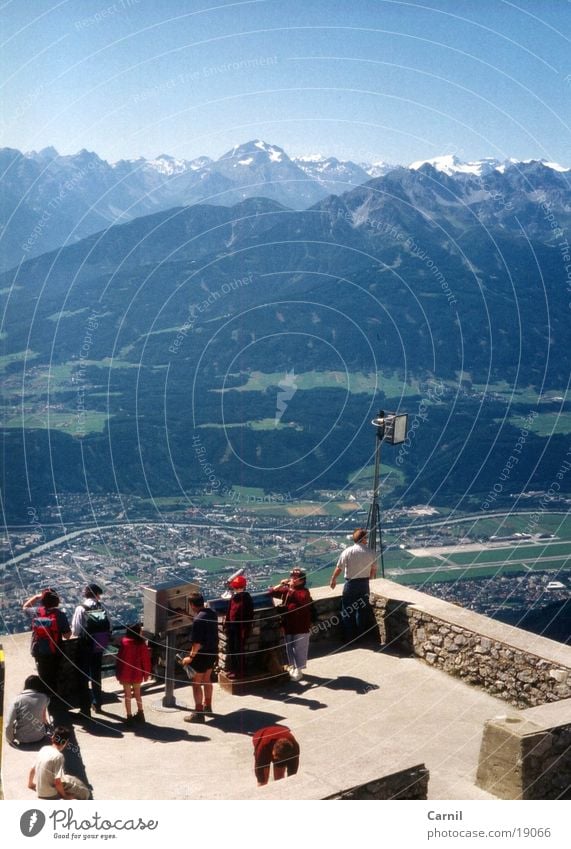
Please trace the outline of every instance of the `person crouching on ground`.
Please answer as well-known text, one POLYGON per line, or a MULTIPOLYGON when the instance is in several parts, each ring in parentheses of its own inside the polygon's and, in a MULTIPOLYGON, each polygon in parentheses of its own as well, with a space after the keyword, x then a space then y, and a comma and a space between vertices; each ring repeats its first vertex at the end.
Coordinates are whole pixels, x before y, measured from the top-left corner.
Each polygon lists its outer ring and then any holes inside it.
POLYGON ((197 593, 189 597, 189 604, 194 617, 190 635, 191 647, 188 656, 182 660, 182 666, 191 666, 195 673, 192 681, 193 695, 195 703, 195 711, 188 716, 184 717, 184 721, 192 723, 205 723, 205 713, 212 713, 212 700, 213 686, 211 682, 212 670, 216 662, 218 653, 218 621, 217 614, 211 609, 206 608, 203 596, 197 593))
POLYGON ((298 773, 300 749, 297 741, 287 726, 276 725, 259 729, 253 734, 254 757, 254 770, 259 787, 265 785, 269 782, 270 769, 273 763, 274 780, 280 780, 285 776, 286 770, 288 776, 298 773))
POLYGON ((278 586, 269 588, 269 595, 281 599, 281 605, 283 609, 282 622, 290 677, 294 681, 301 681, 307 662, 311 624, 311 614, 312 598, 306 587, 306 574, 303 570, 296 568, 290 574, 290 578, 282 581, 278 586))
POLYGON ((31 675, 26 678, 23 691, 17 696, 9 709, 5 719, 6 739, 12 745, 26 746, 45 741, 49 719, 48 714, 49 696, 46 688, 38 675, 31 675))
POLYGON ((127 723, 145 721, 141 692, 141 683, 147 680, 151 671, 151 657, 149 648, 141 632, 142 628, 141 623, 126 626, 126 635, 122 637, 116 661, 116 678, 123 685, 127 723), (134 698, 138 712, 132 716, 131 703, 134 698))
POLYGON ((29 789, 36 791, 38 799, 48 800, 67 799, 87 799, 90 794, 89 789, 78 777, 66 775, 64 771, 64 750, 68 744, 72 732, 68 727, 58 726, 53 732, 51 745, 43 746, 38 753, 36 761, 29 774, 28 785, 29 789))

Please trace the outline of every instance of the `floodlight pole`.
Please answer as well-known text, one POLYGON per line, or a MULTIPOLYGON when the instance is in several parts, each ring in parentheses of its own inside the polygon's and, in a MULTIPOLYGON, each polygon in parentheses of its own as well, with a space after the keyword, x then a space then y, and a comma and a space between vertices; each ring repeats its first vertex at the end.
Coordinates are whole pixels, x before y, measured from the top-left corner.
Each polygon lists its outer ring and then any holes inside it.
POLYGON ((372 422, 376 427, 375 459, 374 472, 373 497, 368 515, 367 524, 369 544, 369 548, 374 551, 379 551, 380 555, 380 565, 381 577, 384 577, 384 564, 381 523, 380 518, 380 506, 379 499, 381 446, 385 433, 385 424, 384 411, 380 410, 378 416, 372 422))

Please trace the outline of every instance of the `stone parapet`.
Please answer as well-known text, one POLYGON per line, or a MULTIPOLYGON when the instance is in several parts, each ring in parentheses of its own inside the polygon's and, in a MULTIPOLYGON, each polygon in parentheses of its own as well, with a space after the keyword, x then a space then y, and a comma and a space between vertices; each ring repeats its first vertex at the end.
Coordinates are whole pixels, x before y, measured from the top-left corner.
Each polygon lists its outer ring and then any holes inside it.
MULTIPOLYGON (((371 581, 371 600, 383 648, 400 654, 417 657, 470 685, 477 686, 519 708, 527 708, 571 698, 571 647, 513 627, 399 584, 383 579, 371 581)), ((255 611, 254 626, 246 647, 249 673, 278 672, 277 667, 286 660, 281 645, 280 615, 272 608, 255 611)), ((341 620, 341 587, 333 591, 326 587, 311 589, 315 616, 311 630, 311 645, 316 647, 328 641, 339 648, 343 643, 341 620)), ((183 651, 188 648, 188 630, 177 633, 177 648, 183 651)), ((221 669, 225 664, 226 640, 221 626, 220 657, 221 669)), ((154 654, 161 656, 160 646, 156 646, 154 654)))
POLYGON ((571 699, 562 702, 524 711, 517 717, 498 716, 485 723, 476 781, 481 788, 502 799, 552 799, 569 798, 571 794, 571 699))
POLYGON ((429 773, 423 763, 397 772, 324 797, 325 800, 427 800, 429 773))
POLYGON ((490 693, 520 708, 530 707, 571 698, 571 647, 553 641, 504 624, 417 591, 381 579, 372 582, 371 597, 383 645, 404 654, 413 655, 469 684, 482 687, 490 693))

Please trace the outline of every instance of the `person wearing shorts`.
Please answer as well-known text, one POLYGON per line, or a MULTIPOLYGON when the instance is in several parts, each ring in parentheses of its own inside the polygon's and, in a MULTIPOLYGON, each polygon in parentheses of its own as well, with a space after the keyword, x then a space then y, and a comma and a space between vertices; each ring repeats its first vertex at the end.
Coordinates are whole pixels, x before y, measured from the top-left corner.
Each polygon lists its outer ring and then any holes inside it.
POLYGON ((218 617, 214 611, 205 607, 203 595, 197 593, 192 595, 189 599, 191 611, 194 616, 190 637, 191 645, 189 653, 182 661, 182 666, 191 666, 195 674, 192 680, 193 695, 195 704, 195 711, 184 718, 184 721, 194 723, 205 723, 205 713, 212 713, 212 700, 213 686, 211 680, 212 670, 216 662, 218 653, 218 617))

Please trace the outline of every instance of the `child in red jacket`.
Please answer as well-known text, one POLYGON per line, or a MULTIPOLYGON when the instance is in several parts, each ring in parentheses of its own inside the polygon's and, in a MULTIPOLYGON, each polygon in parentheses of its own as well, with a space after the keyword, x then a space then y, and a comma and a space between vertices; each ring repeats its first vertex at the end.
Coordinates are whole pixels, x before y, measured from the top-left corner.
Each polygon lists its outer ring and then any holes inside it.
POLYGON ((116 677, 123 686, 124 691, 126 715, 126 722, 145 721, 141 693, 141 683, 149 678, 151 667, 151 658, 150 651, 144 638, 141 633, 142 627, 141 623, 126 626, 126 635, 122 638, 116 661, 116 677), (133 716, 131 710, 131 698, 135 698, 137 713, 133 716))

